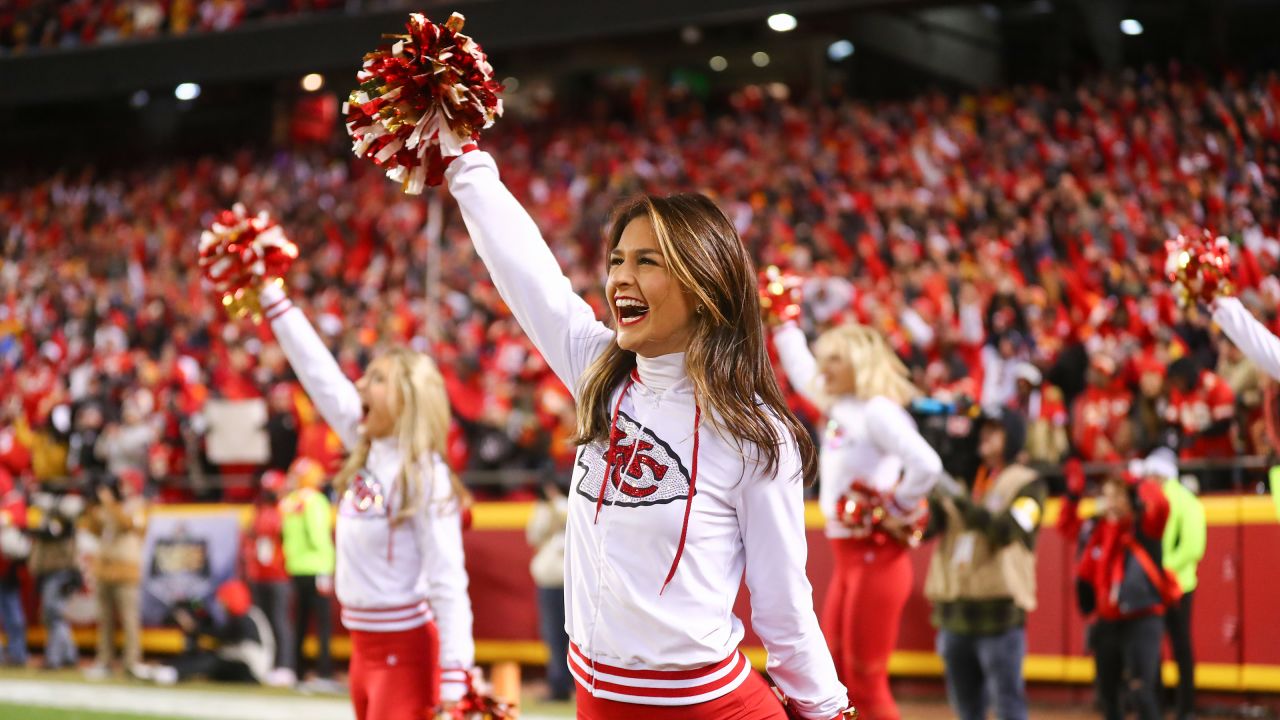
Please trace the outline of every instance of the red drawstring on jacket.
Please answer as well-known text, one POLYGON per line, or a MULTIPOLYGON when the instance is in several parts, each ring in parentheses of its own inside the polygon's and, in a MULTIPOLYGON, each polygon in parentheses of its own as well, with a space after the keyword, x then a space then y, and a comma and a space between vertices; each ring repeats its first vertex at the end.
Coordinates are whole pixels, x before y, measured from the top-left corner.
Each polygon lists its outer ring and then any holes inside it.
MULTIPOLYGON (((695 425, 693 437, 693 454, 689 484, 680 536, 672 564, 658 595, 661 595, 674 577, 683 554, 691 512, 692 499, 696 493, 696 484, 700 438, 701 412, 700 406, 695 402, 695 425)), ((607 489, 611 483, 614 467, 613 460, 615 448, 612 429, 616 428, 622 402, 635 382, 637 373, 633 370, 616 403, 612 413, 605 474, 597 500, 593 524, 598 522, 607 489)), ((633 444, 633 450, 623 468, 629 467, 639 447, 640 437, 633 444)))
POLYGON ((685 544, 690 517, 692 500, 696 492, 696 483, 699 448, 700 422, 701 418, 700 408, 695 401, 695 425, 693 443, 693 453, 691 473, 681 532, 675 556, 668 574, 659 593, 661 595, 673 578, 680 562, 685 544))

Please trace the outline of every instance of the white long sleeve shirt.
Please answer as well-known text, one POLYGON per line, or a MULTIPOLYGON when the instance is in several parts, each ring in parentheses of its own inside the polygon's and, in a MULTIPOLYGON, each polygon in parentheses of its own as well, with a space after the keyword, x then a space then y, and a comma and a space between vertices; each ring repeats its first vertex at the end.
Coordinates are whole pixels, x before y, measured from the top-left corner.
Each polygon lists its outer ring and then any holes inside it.
MULTIPOLYGON (((848 705, 812 609, 812 590, 804 570, 807 556, 800 461, 795 447, 782 447, 778 470, 770 475, 704 421, 695 441, 696 400, 680 354, 639 362, 638 381, 614 389, 609 408, 616 408, 614 482, 604 483, 610 445, 600 441, 579 448, 571 484, 566 551, 566 628, 571 641, 570 668, 580 685, 596 697, 647 705, 689 705, 729 694, 752 672, 738 649, 745 626, 731 611, 744 573, 752 597, 752 625, 769 652, 768 671, 805 719, 828 720, 848 705), (680 543, 687 503, 689 515, 686 543, 670 584, 663 588, 680 543), (607 487, 598 516, 596 502, 607 487)), ((586 367, 614 340, 614 332, 598 321, 589 305, 574 292, 530 217, 500 181, 494 160, 485 152, 470 152, 454 162, 445 174, 472 238, 503 299, 556 374, 575 394, 586 367)), ((779 422, 779 437, 788 437, 779 422)))
MULTIPOLYGON (((823 438, 819 466, 819 504, 826 520, 826 535, 833 538, 851 538, 855 532, 836 517, 836 504, 854 482, 859 481, 882 493, 892 493, 895 502, 902 508, 913 508, 929 493, 942 474, 942 463, 936 452, 920 435, 914 421, 904 408, 886 397, 879 396, 864 400, 847 396, 838 398, 827 410, 828 426, 823 438)), ((774 340, 784 372, 792 386, 812 402, 818 402, 815 383, 818 379, 818 368, 803 331, 793 323, 785 323, 774 332, 774 340)))
MULTIPOLYGON (((420 483, 423 511, 393 527, 390 521, 402 504, 397 482, 405 460, 394 438, 373 440, 364 470, 340 501, 337 514, 335 591, 342 608, 342 623, 350 629, 371 632, 392 632, 415 628, 435 619, 440 636, 441 695, 445 701, 456 701, 465 694, 467 675, 474 662, 473 623, 463 551, 459 506, 453 501, 448 465, 437 455, 412 467, 410 478, 420 483)), ((362 405, 355 386, 343 373, 300 309, 290 307, 280 288, 271 285, 262 292, 264 306, 273 305, 271 329, 310 398, 349 451, 359 443, 362 405)))
POLYGON ((1240 350, 1247 357, 1264 372, 1272 378, 1280 381, 1280 340, 1260 322, 1234 297, 1220 297, 1213 304, 1213 318, 1215 322, 1240 350))

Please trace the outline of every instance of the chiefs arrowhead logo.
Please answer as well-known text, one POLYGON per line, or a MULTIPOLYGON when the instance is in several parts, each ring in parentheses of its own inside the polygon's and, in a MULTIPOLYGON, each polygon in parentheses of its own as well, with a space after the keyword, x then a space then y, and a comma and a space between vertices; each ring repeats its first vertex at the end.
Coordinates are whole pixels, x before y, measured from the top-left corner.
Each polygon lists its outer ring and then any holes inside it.
POLYGON ((611 431, 611 444, 593 443, 585 447, 577 462, 578 466, 585 471, 577 485, 577 492, 595 503, 599 498, 607 468, 611 469, 610 488, 605 494, 604 504, 631 507, 663 504, 686 499, 689 493, 689 474, 672 448, 619 410, 616 424, 611 431))
POLYGON ((368 513, 385 513, 385 499, 382 485, 374 476, 365 469, 361 469, 355 475, 344 494, 344 501, 340 507, 343 515, 362 515, 368 513))

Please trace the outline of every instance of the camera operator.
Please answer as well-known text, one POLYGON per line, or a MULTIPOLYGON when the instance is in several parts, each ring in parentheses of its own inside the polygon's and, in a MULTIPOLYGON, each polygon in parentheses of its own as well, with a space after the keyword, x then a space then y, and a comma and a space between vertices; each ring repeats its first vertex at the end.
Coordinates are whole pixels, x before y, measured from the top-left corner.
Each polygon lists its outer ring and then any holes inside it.
POLYGON ((954 713, 962 720, 981 720, 986 717, 990 700, 1000 720, 1024 720, 1028 716, 1022 665, 1026 650, 1025 624, 1027 613, 1036 608, 1035 549, 1046 492, 1045 484, 1034 471, 1019 463, 1026 434, 1026 422, 1018 412, 1007 408, 998 413, 986 412, 977 421, 979 466, 971 481, 944 493, 942 485, 930 498, 930 521, 927 535, 942 535, 930 563, 923 593, 933 604, 932 622, 938 628, 937 647, 944 662, 948 696, 954 713))
POLYGON ((168 619, 180 628, 184 636, 184 652, 169 665, 161 665, 153 670, 152 679, 160 684, 168 685, 197 676, 215 681, 265 683, 272 669, 276 653, 275 640, 266 616, 251 601, 249 588, 239 579, 232 579, 221 584, 210 604, 196 597, 176 604, 168 619))
POLYGON ((67 598, 82 586, 83 580, 77 564, 76 523, 84 509, 84 499, 63 486, 46 483, 44 488, 32 495, 32 504, 41 511, 39 524, 33 529, 29 569, 36 579, 40 594, 43 621, 47 637, 44 656, 44 668, 51 669, 76 666, 77 652, 65 613, 67 598))

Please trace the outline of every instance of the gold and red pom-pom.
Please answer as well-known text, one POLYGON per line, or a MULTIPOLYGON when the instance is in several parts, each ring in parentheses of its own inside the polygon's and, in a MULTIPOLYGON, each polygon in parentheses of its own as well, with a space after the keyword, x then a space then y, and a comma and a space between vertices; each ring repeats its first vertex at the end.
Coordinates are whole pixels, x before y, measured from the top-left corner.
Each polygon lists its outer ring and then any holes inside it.
POLYGON ((219 211, 209 229, 203 231, 199 243, 199 265, 205 277, 221 296, 221 302, 234 320, 251 315, 257 322, 262 310, 258 295, 261 285, 274 280, 280 282, 298 255, 297 246, 285 235, 283 229, 264 211, 250 217, 242 204, 237 203, 232 209, 219 211))
POLYGON ((767 319, 781 323, 796 320, 801 316, 801 286, 803 282, 799 276, 785 273, 776 266, 770 265, 760 273, 759 288, 761 309, 767 319))
POLYGON ((489 691, 488 683, 484 682, 478 669, 473 669, 467 679, 467 692, 451 709, 441 714, 439 720, 513 720, 520 716, 514 704, 495 698, 489 691))
POLYGON ((1184 306, 1197 301, 1207 303, 1222 295, 1230 295, 1233 291, 1230 276, 1231 265, 1230 244, 1226 237, 1215 237, 1207 229, 1182 234, 1166 242, 1167 257, 1165 270, 1169 280, 1173 285, 1179 303, 1184 306))
POLYGON ((447 160, 462 154, 464 146, 478 137, 480 130, 490 127, 503 110, 499 94, 503 88, 495 79, 485 53, 473 39, 461 33, 465 18, 456 12, 443 24, 435 23, 415 12, 406 24, 407 33, 384 36, 396 42, 367 54, 357 78, 359 83, 343 107, 347 130, 353 139, 353 154, 371 159, 409 194, 419 194, 427 187, 442 183, 447 160))

